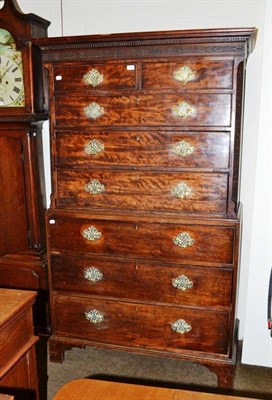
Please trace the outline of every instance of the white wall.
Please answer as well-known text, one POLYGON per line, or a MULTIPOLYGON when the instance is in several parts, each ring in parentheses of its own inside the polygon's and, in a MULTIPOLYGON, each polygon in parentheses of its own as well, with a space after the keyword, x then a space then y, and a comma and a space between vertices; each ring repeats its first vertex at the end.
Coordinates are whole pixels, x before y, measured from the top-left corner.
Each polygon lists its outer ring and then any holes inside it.
MULTIPOLYGON (((165 1, 131 0, 108 0, 90 1, 52 0, 47 1, 41 0, 30 1, 18 0, 23 11, 35 13, 51 21, 49 36, 70 35, 123 32, 182 29, 233 27, 257 27, 259 30, 256 48, 248 62, 246 93, 241 199, 244 205, 244 220, 238 313, 240 320, 240 338, 244 338, 243 361, 250 364, 272 366, 271 340, 266 325, 266 300, 269 270, 272 263, 269 248, 271 241, 268 217, 270 204, 268 187, 270 183, 269 176, 269 150, 271 130, 271 122, 268 118, 271 114, 271 103, 269 109, 269 94, 268 79, 271 69, 269 52, 271 48, 271 33, 268 29, 271 25, 271 0, 218 0, 214 1, 196 0, 165 1)), ((47 189, 50 193, 48 138, 48 130, 46 127, 44 138, 47 178, 47 189)))
MULTIPOLYGON (((267 2, 267 7, 265 25, 264 48, 262 69, 261 96, 260 103, 256 105, 260 108, 259 128, 256 137, 257 157, 255 166, 255 188, 253 196, 253 214, 251 232, 251 238, 249 252, 245 255, 246 249, 244 245, 243 256, 248 258, 249 266, 249 270, 248 289, 245 296, 246 302, 246 312, 244 336, 244 341, 243 362, 269 366, 272 367, 272 338, 268 335, 268 331, 266 327, 266 313, 265 304, 267 300, 267 283, 269 279, 270 269, 272 265, 271 248, 272 241, 271 228, 271 196, 272 168, 271 157, 272 153, 271 138, 271 91, 272 87, 271 80, 271 73, 272 69, 271 60, 271 1, 267 2)), ((247 178, 247 172, 244 165, 244 182, 247 178)))

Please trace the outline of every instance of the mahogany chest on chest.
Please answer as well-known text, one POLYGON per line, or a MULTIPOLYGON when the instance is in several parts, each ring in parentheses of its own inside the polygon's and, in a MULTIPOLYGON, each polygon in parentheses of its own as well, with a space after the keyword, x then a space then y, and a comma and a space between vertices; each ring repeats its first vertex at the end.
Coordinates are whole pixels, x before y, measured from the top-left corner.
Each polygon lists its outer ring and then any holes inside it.
POLYGON ((239 177, 242 116, 246 59, 253 48, 255 29, 213 30, 179 31, 105 35, 40 40, 35 43, 41 48, 49 82, 49 95, 53 194, 47 224, 52 324, 50 347, 51 359, 61 361, 66 348, 89 345, 186 359, 204 364, 217 373, 219 386, 231 386, 236 359, 237 322, 235 309, 237 286, 240 220, 239 205, 239 177))

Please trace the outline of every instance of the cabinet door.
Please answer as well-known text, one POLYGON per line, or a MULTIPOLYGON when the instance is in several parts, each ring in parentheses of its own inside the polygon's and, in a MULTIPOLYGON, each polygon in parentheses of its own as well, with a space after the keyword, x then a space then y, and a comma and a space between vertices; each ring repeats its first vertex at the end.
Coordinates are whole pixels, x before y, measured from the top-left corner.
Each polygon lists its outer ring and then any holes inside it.
POLYGON ((0 233, 0 255, 17 252, 25 249, 29 247, 28 238, 28 232, 27 209, 25 197, 26 193, 24 168, 23 153, 23 144, 21 138, 6 134, 6 136, 0 136, 0 182, 1 204, 0 233))
POLYGON ((31 400, 38 399, 38 381, 36 369, 36 362, 35 347, 32 347, 7 373, 0 381, 0 386, 1 392, 10 394, 15 396, 15 399, 26 400, 31 400))

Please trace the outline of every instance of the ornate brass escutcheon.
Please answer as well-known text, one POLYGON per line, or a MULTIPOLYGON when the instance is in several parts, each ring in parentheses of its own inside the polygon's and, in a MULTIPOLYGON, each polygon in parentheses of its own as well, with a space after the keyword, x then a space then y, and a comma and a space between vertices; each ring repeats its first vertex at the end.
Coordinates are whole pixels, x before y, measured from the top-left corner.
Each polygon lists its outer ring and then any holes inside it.
POLYGON ((195 79, 195 75, 194 73, 189 66, 185 65, 174 71, 173 76, 173 78, 177 81, 181 82, 184 85, 191 81, 195 79))
POLYGON ((172 285, 173 287, 183 291, 185 291, 192 288, 193 286, 193 282, 185 275, 181 275, 172 280, 172 285))
POLYGON ((104 107, 101 106, 95 102, 93 102, 84 108, 84 114, 89 118, 94 120, 98 118, 104 114, 104 107))
POLYGON ((181 198, 189 197, 192 193, 192 189, 184 182, 179 182, 177 185, 172 188, 171 189, 171 193, 172 193, 174 197, 181 198))
POLYGON ((171 329, 175 332, 181 334, 183 334, 191 331, 192 330, 192 326, 184 320, 182 319, 180 319, 171 324, 171 329))
POLYGON ((85 185, 85 191, 94 195, 96 195, 104 192, 105 190, 105 185, 100 182, 99 181, 94 179, 85 185))
POLYGON ((93 309, 85 313, 85 317, 90 323, 97 324, 103 322, 104 318, 104 315, 99 311, 95 309, 93 309))
POLYGON ((95 228, 94 226, 90 226, 82 231, 81 234, 84 238, 90 241, 94 241, 98 240, 102 237, 102 233, 95 228))
POLYGON ((83 76, 83 80, 85 84, 90 85, 94 87, 102 83, 104 78, 103 74, 100 73, 97 69, 93 68, 90 71, 83 76))
POLYGON ((174 244, 182 248, 186 248, 194 244, 194 239, 186 232, 182 232, 173 238, 173 240, 174 244))
POLYGON ((104 144, 97 140, 97 139, 93 139, 89 141, 84 147, 85 152, 89 155, 94 155, 94 156, 104 151, 104 144))
POLYGON ((183 140, 179 142, 178 141, 175 145, 174 144, 172 149, 173 153, 181 157, 185 157, 193 153, 194 151, 194 147, 190 145, 187 141, 183 140))
POLYGON ((186 118, 191 116, 194 114, 195 110, 190 104, 185 101, 181 101, 172 108, 172 111, 175 116, 182 118, 186 118))
POLYGON ((100 281, 103 280, 103 273, 98 269, 94 267, 87 268, 89 269, 84 270, 83 274, 85 279, 91 282, 95 283, 100 281))

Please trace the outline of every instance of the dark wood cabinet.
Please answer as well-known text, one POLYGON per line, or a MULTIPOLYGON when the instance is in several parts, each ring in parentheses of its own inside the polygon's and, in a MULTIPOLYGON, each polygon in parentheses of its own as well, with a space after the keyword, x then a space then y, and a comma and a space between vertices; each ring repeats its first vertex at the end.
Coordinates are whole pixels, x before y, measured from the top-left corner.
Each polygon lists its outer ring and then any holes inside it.
POLYGON ((239 171, 245 72, 245 62, 254 46, 256 32, 252 28, 139 33, 43 39, 34 42, 41 50, 48 77, 49 91, 53 195, 47 221, 52 323, 53 334, 49 341, 51 360, 62 361, 64 350, 73 346, 91 345, 163 356, 170 356, 202 363, 218 374, 218 385, 231 387, 235 370, 237 337, 236 300, 239 257, 241 209, 239 205, 239 171))
POLYGON ((0 221, 0 287, 37 290, 39 294, 34 307, 35 326, 39 332, 48 333, 48 321, 47 310, 48 298, 46 245, 45 234, 45 197, 43 155, 42 146, 42 125, 47 116, 42 79, 42 68, 41 55, 39 49, 32 46, 31 39, 46 36, 49 22, 32 14, 24 15, 15 0, 6 0, 0 11, 0 150, 0 167, 1 216, 0 221))
POLYGON ((0 289, 0 392, 13 395, 15 400, 38 400, 39 398, 35 345, 38 339, 34 334, 32 308, 37 294, 35 292, 6 289, 0 289))

